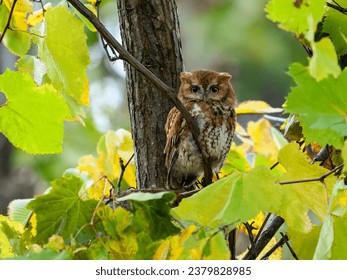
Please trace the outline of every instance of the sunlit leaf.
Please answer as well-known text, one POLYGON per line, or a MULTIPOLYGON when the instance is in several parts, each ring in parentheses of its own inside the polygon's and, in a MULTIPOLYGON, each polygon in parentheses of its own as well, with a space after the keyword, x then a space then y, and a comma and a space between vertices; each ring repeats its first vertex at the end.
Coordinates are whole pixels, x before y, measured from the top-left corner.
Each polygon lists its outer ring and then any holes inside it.
POLYGON ((281 108, 274 108, 270 106, 270 105, 263 101, 257 100, 248 100, 250 101, 246 101, 242 102, 237 106, 236 111, 237 114, 264 114, 279 113, 283 111, 283 109, 281 108))
POLYGON ((64 120, 70 116, 68 107, 63 99, 51 85, 46 84, 42 86, 38 87, 32 79, 30 75, 8 70, 0 76, 0 90, 3 91, 7 99, 6 103, 0 107, 0 131, 6 135, 13 145, 29 153, 37 154, 58 153, 62 151, 62 147, 64 120))
POLYGON ((341 68, 338 64, 338 59, 335 50, 334 46, 329 38, 323 38, 318 42, 314 42, 311 44, 313 52, 313 56, 310 60, 309 69, 310 74, 318 81, 327 78, 330 74, 335 78, 337 78, 341 72, 341 68))
POLYGON ((297 85, 292 90, 288 97, 286 111, 297 115, 303 128, 303 133, 307 142, 317 142, 322 146, 330 144, 340 149, 343 147, 344 139, 347 135, 347 124, 345 114, 347 110, 346 87, 347 89, 347 70, 344 70, 336 80, 331 76, 319 82, 310 76, 306 68, 299 64, 293 64, 290 68, 289 74, 293 77, 297 85))
POLYGON ((71 235, 75 234, 81 229, 80 235, 77 238, 83 237, 83 233, 88 233, 91 229, 87 227, 83 230, 82 227, 89 223, 90 223, 93 212, 97 205, 98 201, 94 200, 90 200, 82 201, 79 195, 79 191, 82 185, 82 181, 78 178, 74 176, 70 176, 66 177, 63 177, 52 182, 52 188, 49 193, 37 197, 28 204, 28 208, 33 210, 37 217, 37 234, 35 237, 36 242, 46 242, 52 234, 57 234, 67 239, 71 238, 71 235))
MULTIPOLYGON (((328 11, 326 12, 326 16, 323 23, 323 32, 328 33, 331 39, 334 44, 336 51, 339 56, 343 55, 347 53, 347 44, 345 38, 347 38, 347 18, 345 14, 332 8, 328 8, 328 11)), ((339 0, 338 3, 343 7, 347 7, 347 0, 339 0)))
POLYGON ((14 253, 12 245, 13 245, 13 241, 18 238, 23 233, 24 229, 22 224, 17 222, 11 221, 7 217, 0 215, 0 258, 6 258, 11 257, 15 254, 14 253))
POLYGON ((32 211, 26 208, 27 204, 33 199, 18 199, 11 201, 8 207, 8 214, 9 218, 13 221, 19 222, 24 226, 26 225, 31 215, 32 211))
POLYGON ((314 21, 316 23, 323 17, 326 0, 307 0, 303 1, 283 0, 270 0, 265 9, 267 14, 268 18, 275 22, 279 22, 279 27, 287 31, 293 32, 297 34, 305 33, 309 28, 309 18, 311 17, 314 21))
POLYGON ((45 62, 49 78, 56 89, 61 90, 68 96, 73 97, 76 102, 83 105, 88 105, 88 93, 87 78, 86 71, 87 67, 90 62, 89 54, 86 42, 86 36, 84 32, 84 24, 76 18, 64 7, 60 6, 52 9, 45 13, 46 31, 46 37, 39 45, 39 57, 45 62))

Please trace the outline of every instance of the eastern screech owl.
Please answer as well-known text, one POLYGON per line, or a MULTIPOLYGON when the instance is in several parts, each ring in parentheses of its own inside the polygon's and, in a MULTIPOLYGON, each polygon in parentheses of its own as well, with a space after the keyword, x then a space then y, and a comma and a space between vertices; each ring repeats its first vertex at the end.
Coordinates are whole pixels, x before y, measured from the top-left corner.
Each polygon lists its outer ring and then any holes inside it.
MULTIPOLYGON (((199 139, 203 155, 212 161, 212 171, 217 173, 221 169, 225 162, 226 157, 229 151, 235 128, 236 116, 234 108, 236 103, 236 99, 234 91, 230 83, 231 75, 224 72, 220 73, 206 70, 201 70, 193 72, 182 72, 180 76, 181 83, 178 95, 180 100, 198 124, 200 131, 199 139)), ((164 152, 166 155, 166 165, 168 172, 166 189, 183 190, 188 188, 203 174, 204 168, 203 159, 194 138, 186 121, 182 114, 178 111, 176 107, 173 107, 168 115, 165 127, 166 133, 166 146, 164 152)))

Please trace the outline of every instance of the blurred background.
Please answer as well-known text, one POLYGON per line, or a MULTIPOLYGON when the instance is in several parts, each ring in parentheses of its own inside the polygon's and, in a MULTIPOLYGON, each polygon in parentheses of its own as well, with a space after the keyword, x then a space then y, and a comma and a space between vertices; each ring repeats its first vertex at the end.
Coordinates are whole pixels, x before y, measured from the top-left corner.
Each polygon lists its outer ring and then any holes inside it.
MULTIPOLYGON (((186 70, 207 69, 230 72, 233 76, 232 81, 239 101, 254 99, 264 100, 274 107, 280 107, 285 101, 284 97, 290 92, 291 80, 286 74, 289 64, 295 61, 306 62, 306 54, 294 36, 283 31, 267 19, 264 10, 267 0, 177 0, 180 23, 184 61, 186 70)), ((64 152, 58 155, 29 155, 12 147, 1 134, 0 139, 0 213, 6 213, 8 201, 18 198, 32 197, 36 193, 42 193, 51 181, 61 176, 66 169, 75 167, 79 158, 84 155, 96 153, 96 145, 100 136, 107 131, 122 128, 130 130, 130 126, 126 98, 123 65, 122 61, 109 62, 96 34, 87 30, 92 63, 88 69, 91 106, 85 109, 85 125, 75 122, 65 123, 64 152)), ((116 38, 120 38, 115 0, 103 0, 100 9, 101 20, 116 38)), ((2 46, 0 46, 0 73, 4 72, 6 68, 14 69, 15 58, 2 46)), ((4 97, 0 96, 0 105, 5 101, 4 97)), ((39 4, 35 4, 36 9, 40 9, 39 4)), ((52 6, 57 5, 52 1, 52 6)))

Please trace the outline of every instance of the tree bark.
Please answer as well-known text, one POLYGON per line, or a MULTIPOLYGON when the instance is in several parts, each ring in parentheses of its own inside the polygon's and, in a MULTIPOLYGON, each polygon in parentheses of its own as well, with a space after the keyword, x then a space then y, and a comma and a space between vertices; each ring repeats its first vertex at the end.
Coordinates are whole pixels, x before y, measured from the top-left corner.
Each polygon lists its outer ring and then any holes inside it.
MULTIPOLYGON (((122 40, 124 47, 146 67, 166 84, 177 90, 179 86, 179 74, 183 69, 183 63, 177 11, 175 0, 118 0, 117 2, 122 40)), ((132 135, 134 142, 135 161, 137 173, 137 185, 138 189, 151 188, 164 188, 166 180, 166 174, 165 161, 163 152, 166 138, 164 127, 167 115, 173 104, 167 99, 130 65, 125 63, 128 104, 130 116, 132 135)))

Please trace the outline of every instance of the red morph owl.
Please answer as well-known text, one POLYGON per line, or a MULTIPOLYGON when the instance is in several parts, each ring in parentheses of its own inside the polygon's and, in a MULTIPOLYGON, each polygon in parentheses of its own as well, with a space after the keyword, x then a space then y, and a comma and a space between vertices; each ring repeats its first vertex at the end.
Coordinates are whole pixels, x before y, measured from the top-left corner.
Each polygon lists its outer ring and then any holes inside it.
MULTIPOLYGON (((236 99, 234 91, 230 82, 231 76, 229 73, 204 70, 190 72, 182 72, 180 76, 181 83, 178 95, 180 100, 196 122, 200 130, 199 140, 204 157, 209 159, 212 164, 212 171, 216 173, 220 171, 225 162, 232 140, 235 128, 236 118, 235 109, 236 99)), ((164 152, 166 156, 167 178, 166 189, 182 191, 190 188, 201 175, 203 175, 204 167, 202 155, 187 123, 180 111, 174 106, 168 115, 165 127, 166 133, 166 144, 164 152)))

